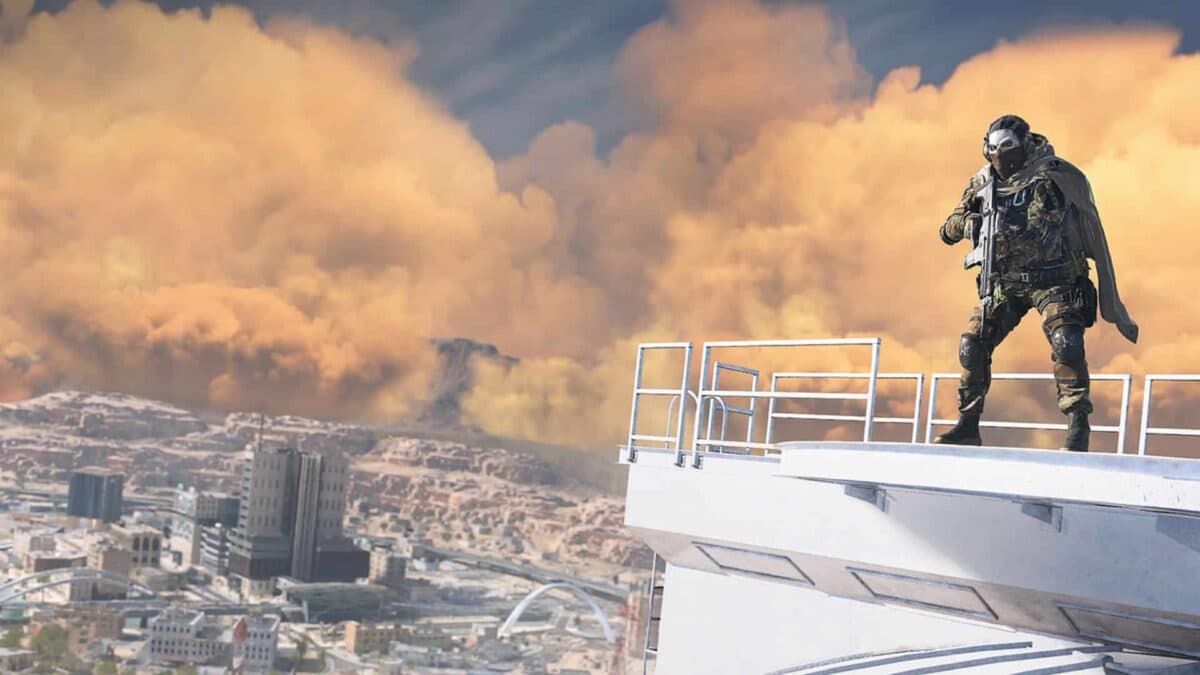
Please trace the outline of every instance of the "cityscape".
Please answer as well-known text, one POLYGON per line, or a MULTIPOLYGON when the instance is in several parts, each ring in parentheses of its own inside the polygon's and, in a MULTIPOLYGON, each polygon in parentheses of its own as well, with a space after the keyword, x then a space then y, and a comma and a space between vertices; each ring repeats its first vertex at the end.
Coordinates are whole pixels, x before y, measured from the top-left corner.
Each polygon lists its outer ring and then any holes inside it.
POLYGON ((0 668, 6 672, 126 673, 607 673, 640 670, 649 551, 622 530, 623 504, 619 496, 584 483, 533 454, 498 447, 380 432, 364 426, 238 412, 210 420, 170 405, 124 395, 61 391, 0 407, 0 668))

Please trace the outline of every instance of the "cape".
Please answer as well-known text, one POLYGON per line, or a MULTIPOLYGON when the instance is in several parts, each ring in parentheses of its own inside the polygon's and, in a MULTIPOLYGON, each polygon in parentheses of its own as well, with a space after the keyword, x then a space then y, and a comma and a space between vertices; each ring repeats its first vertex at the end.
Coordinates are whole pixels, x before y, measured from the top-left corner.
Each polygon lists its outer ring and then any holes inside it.
MULTIPOLYGON (((1020 190, 1039 178, 1045 177, 1052 181, 1063 194, 1069 205, 1065 233, 1069 245, 1093 260, 1097 271, 1099 310, 1102 318, 1115 325, 1120 333, 1131 342, 1137 343, 1139 329, 1120 299, 1112 257, 1089 183, 1082 171, 1054 154, 1053 146, 1041 134, 1031 134, 1031 152, 1026 164, 1014 174, 1004 192, 1020 190)), ((990 179, 990 165, 985 165, 979 174, 990 179)))

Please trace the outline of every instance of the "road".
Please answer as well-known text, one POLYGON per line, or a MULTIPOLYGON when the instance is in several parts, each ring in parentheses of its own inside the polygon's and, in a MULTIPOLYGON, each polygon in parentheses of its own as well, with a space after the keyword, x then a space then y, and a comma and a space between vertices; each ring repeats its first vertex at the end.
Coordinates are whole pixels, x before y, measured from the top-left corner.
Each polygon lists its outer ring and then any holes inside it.
POLYGON ((539 568, 527 564, 515 563, 501 559, 453 550, 421 545, 427 556, 438 559, 449 560, 474 567, 512 576, 523 578, 543 584, 558 582, 567 582, 579 587, 596 597, 624 604, 631 594, 630 590, 617 586, 585 578, 539 568))

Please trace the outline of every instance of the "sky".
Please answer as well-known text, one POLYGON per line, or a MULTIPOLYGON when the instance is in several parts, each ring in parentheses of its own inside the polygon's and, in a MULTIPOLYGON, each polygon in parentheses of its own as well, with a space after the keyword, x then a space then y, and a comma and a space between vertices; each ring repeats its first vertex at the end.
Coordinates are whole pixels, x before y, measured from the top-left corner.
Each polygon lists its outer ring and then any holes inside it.
MULTIPOLYGON (((1135 373, 1200 370, 1200 316, 1188 312, 1200 237, 1193 224, 1200 213, 1200 74, 1196 12, 1189 3, 1053 3, 1012 3, 975 13, 954 2, 795 3, 766 0, 677 0, 666 6, 647 3, 282 1, 251 0, 248 6, 129 0, 0 0, 0 400, 14 400, 65 387, 128 392, 197 408, 259 410, 378 422, 401 422, 418 411, 438 365, 429 338, 468 336, 522 359, 510 370, 480 363, 463 421, 496 433, 571 444, 606 445, 618 440, 627 419, 633 355, 641 341, 882 335, 887 371, 955 371, 958 339, 975 299, 960 249, 942 245, 936 231, 980 163, 979 138, 990 119, 1017 111, 1089 176, 1112 247, 1122 296, 1143 332, 1134 346, 1103 322, 1087 333, 1093 372, 1135 373)), ((997 353, 997 369, 1047 372, 1049 349, 1032 316, 997 353)), ((1046 417, 1045 386, 994 395, 991 411, 1024 419, 1046 417)), ((861 354, 821 354, 810 368, 858 370, 861 354)), ((761 365, 803 370, 805 357, 763 355, 761 365)), ((1114 414, 1113 399, 1097 388, 1098 423, 1114 414)), ((669 382, 671 364, 649 364, 647 376, 669 382)), ((906 403, 888 394, 880 409, 903 413, 906 403)), ((1164 389, 1179 407, 1200 397, 1164 389)))
MULTIPOLYGON (((636 30, 660 18, 670 9, 664 0, 616 0, 597 2, 450 0, 238 0, 264 21, 273 16, 298 14, 387 42, 415 39, 422 50, 412 65, 411 76, 463 118, 495 157, 507 157, 524 150, 535 135, 552 124, 574 119, 596 128, 600 150, 610 149, 622 136, 639 127, 612 86, 612 68, 623 45, 636 30)), ((1004 40, 1011 41, 1037 30, 1066 29, 1118 23, 1158 22, 1182 28, 1181 52, 1194 52, 1200 45, 1200 4, 1170 0, 1066 0, 1050 3, 1037 0, 1014 0, 1004 3, 966 3, 948 0, 845 0, 823 3, 781 0, 772 4, 819 4, 842 22, 860 63, 877 82, 896 67, 919 65, 923 82, 943 83, 958 64, 1004 40)), ((212 7, 212 0, 156 0, 163 8, 212 7)), ((35 9, 53 12, 68 4, 69 0, 36 0, 35 9)))

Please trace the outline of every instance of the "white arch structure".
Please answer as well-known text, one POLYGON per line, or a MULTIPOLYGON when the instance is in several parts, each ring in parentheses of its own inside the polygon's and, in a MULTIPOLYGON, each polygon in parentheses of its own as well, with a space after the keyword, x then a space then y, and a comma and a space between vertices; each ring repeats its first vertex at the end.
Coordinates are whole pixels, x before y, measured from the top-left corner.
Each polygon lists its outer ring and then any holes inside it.
POLYGON ((127 592, 137 591, 148 596, 157 596, 156 592, 144 585, 119 573, 90 567, 69 567, 50 570, 29 574, 0 585, 0 604, 22 598, 28 594, 54 587, 81 581, 107 582, 112 585, 124 586, 127 592), (66 578, 51 580, 51 578, 65 576, 66 578), (31 582, 34 583, 24 588, 19 588, 31 582))
POLYGON ((604 637, 610 643, 616 643, 616 636, 604 612, 590 595, 580 587, 568 582, 554 582, 542 586, 534 590, 521 600, 498 630, 497 637, 505 637, 509 635, 523 614, 534 601, 543 594, 556 589, 562 589, 570 591, 587 602, 601 625, 604 637))

